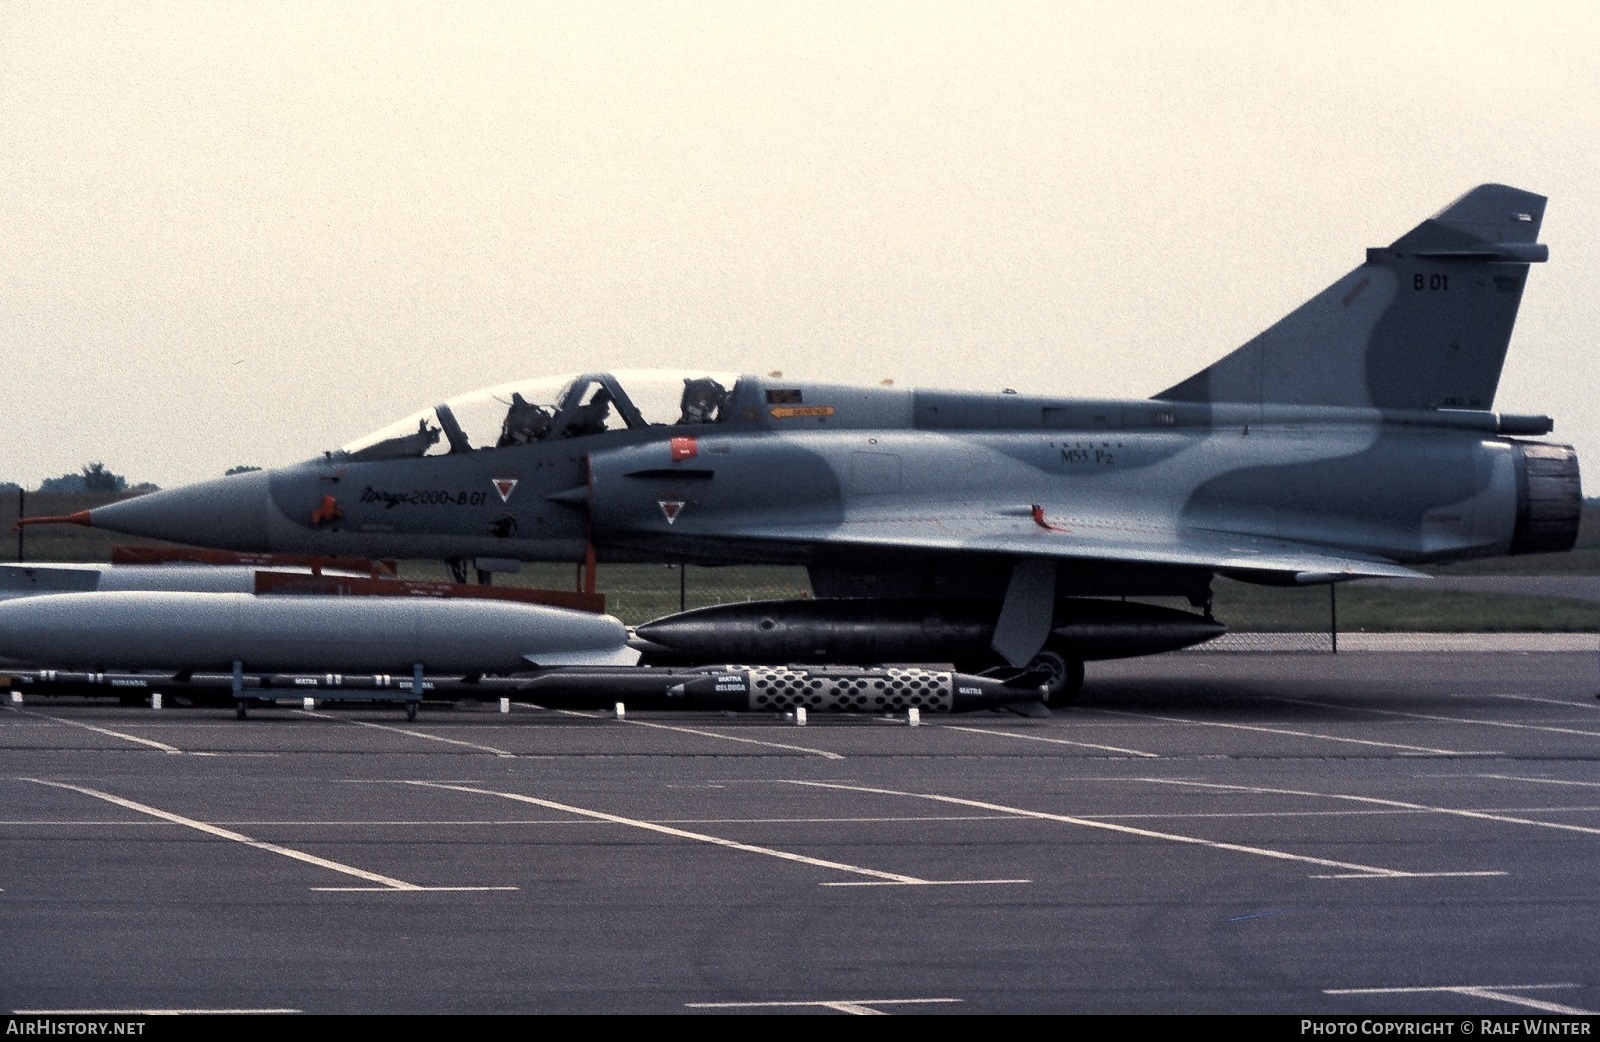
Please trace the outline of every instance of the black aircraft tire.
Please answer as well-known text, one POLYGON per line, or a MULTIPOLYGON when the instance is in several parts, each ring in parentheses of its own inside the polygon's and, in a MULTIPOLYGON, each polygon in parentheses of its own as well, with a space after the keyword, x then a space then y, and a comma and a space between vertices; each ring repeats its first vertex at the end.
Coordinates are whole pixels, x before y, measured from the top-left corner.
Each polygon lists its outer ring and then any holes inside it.
POLYGON ((1080 694, 1085 680, 1085 667, 1081 660, 1070 658, 1047 646, 1037 654, 1026 667, 1030 670, 1041 670, 1050 674, 1047 684, 1046 705, 1052 709, 1063 708, 1072 704, 1080 694))

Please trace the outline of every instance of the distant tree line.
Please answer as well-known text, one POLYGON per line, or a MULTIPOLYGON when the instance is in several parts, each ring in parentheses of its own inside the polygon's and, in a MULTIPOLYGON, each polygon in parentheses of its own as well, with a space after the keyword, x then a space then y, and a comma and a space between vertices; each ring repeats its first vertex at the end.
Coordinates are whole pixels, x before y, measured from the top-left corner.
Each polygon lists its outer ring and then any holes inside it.
MULTIPOLYGON (((112 494, 126 492, 140 493, 158 491, 159 485, 148 482, 130 485, 125 477, 109 470, 103 462, 92 462, 84 465, 80 472, 44 479, 35 491, 46 493, 79 493, 112 494)), ((25 489, 19 483, 11 481, 0 481, 0 494, 21 492, 25 489)), ((231 475, 258 471, 263 468, 252 465, 240 465, 228 469, 224 474, 231 475)))
MULTIPOLYGON (((114 473, 101 462, 92 462, 84 465, 81 471, 43 480, 36 491, 44 493, 84 493, 111 494, 125 492, 144 492, 157 491, 160 486, 147 482, 130 485, 124 476, 114 473)), ((0 492, 18 492, 23 490, 17 482, 0 482, 0 492)))

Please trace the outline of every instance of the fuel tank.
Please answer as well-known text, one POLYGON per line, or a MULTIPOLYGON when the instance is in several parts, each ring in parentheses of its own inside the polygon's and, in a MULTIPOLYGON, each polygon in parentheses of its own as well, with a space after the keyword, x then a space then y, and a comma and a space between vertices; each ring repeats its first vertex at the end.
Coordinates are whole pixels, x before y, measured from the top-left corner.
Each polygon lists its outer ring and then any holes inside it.
POLYGON ((408 672, 419 662, 430 672, 506 673, 559 665, 632 665, 639 656, 627 646, 627 631, 616 618, 565 609, 499 601, 408 597, 355 597, 140 591, 51 594, 0 602, 0 660, 67 669, 229 670, 236 660, 252 671, 408 672))
MULTIPOLYGON (((986 601, 950 600, 820 599, 738 603, 698 609, 658 619, 635 628, 635 643, 647 664, 683 664, 733 661, 754 664, 825 663, 951 662, 962 668, 980 668, 996 660, 990 645, 1000 605, 986 601)), ((1213 639, 1226 631, 1222 624, 1192 613, 1142 603, 1074 598, 1057 602, 1049 647, 1066 657, 1084 660, 1122 658, 1173 650, 1213 639)))

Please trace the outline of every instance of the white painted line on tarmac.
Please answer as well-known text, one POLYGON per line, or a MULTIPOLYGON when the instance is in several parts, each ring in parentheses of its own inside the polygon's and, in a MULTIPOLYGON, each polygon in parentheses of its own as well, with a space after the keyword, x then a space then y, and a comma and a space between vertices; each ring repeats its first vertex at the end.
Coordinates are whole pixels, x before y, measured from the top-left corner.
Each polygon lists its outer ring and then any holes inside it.
POLYGON ((1288 811, 1192 812, 1163 812, 1083 815, 1094 820, 1113 820, 1118 821, 1141 820, 1268 819, 1338 817, 1374 817, 1412 815, 1422 813, 1418 811, 1388 809, 1364 810, 1288 811))
POLYGON ((888 1015, 875 1007, 882 1006, 959 1003, 964 1000, 953 998, 919 998, 915 999, 849 999, 802 1001, 697 1003, 685 1003, 686 1008, 699 1009, 825 1008, 852 1015, 888 1015))
POLYGON ((402 888, 383 886, 364 887, 356 886, 335 887, 331 886, 308 888, 314 892, 387 893, 409 892, 454 893, 504 891, 515 891, 519 887, 511 886, 460 886, 415 885, 402 888))
POLYGON ((1450 717, 1439 715, 1380 709, 1368 706, 1345 705, 1277 696, 1273 696, 1270 700, 1357 712, 1361 712, 1415 719, 1495 727, 1600 738, 1600 732, 1544 725, 1522 724, 1513 722, 1450 717))
MULTIPOLYGON (((1503 877, 1508 875, 1507 871, 1499 870, 1442 870, 1438 871, 1408 871, 1402 874, 1404 878, 1413 879, 1441 878, 1503 877)), ((1370 879, 1379 877, 1357 873, 1325 873, 1323 874, 1313 874, 1308 878, 1321 879, 1370 879)))
MULTIPOLYGON (((834 870, 900 885, 951 885, 946 883, 852 865, 741 842, 655 823, 514 793, 473 786, 411 780, 401 784, 498 797, 665 835, 834 870)), ((1022 879, 962 881, 967 885, 990 883, 1027 883, 1022 879)))
POLYGON ((292 1014, 303 1013, 301 1009, 287 1008, 153 1008, 100 1009, 18 1009, 12 1011, 13 1015, 78 1017, 85 1016, 136 1016, 292 1014))
POLYGON ((153 827, 158 823, 142 821, 112 820, 37 820, 8 819, 0 821, 0 826, 43 827, 57 826, 66 827, 84 826, 139 827, 153 827))
POLYGON ((846 759, 842 754, 815 748, 760 740, 681 726, 638 720, 626 717, 615 717, 611 714, 591 713, 573 710, 551 709, 531 703, 512 703, 559 714, 589 719, 617 720, 628 725, 660 729, 784 750, 804 753, 834 760, 846 759))
MULTIPOLYGON (((1230 812, 1192 812, 1085 815, 1100 820, 1180 820, 1213 818, 1218 819, 1280 819, 1357 817, 1412 816, 1427 814, 1429 809, 1383 809, 1261 812, 1252 811, 1230 812)), ((1558 813, 1600 813, 1600 806, 1577 805, 1557 807, 1542 806, 1530 808, 1508 807, 1495 808, 1495 813, 1509 814, 1558 813)))
POLYGON ((436 734, 395 726, 353 719, 347 719, 316 711, 300 709, 292 711, 299 715, 387 731, 446 744, 461 746, 505 758, 515 758, 515 754, 510 751, 486 745, 441 736, 436 734))
POLYGON ((784 779, 787 784, 870 794, 908 797, 1013 814, 1020 817, 1051 821, 1148 838, 1331 868, 1346 869, 1347 873, 1335 876, 1316 876, 1312 878, 1413 878, 1423 874, 1400 870, 1332 860, 1268 849, 1139 828, 1096 819, 1064 815, 942 795, 808 780, 784 779))
MULTIPOLYGON (((589 822, 575 822, 568 819, 446 820, 283 820, 222 820, 210 823, 223 827, 335 827, 340 828, 381 826, 432 827, 551 825, 594 824, 589 822)), ((160 827, 161 823, 156 821, 102 820, 28 820, 6 819, 0 821, 0 827, 15 826, 38 827, 56 826, 65 827, 89 826, 104 827, 160 827)))
POLYGON ((633 726, 640 726, 768 747, 773 748, 810 754, 833 760, 841 760, 846 759, 842 754, 810 747, 764 741, 675 725, 670 725, 627 718, 625 722, 633 726))
POLYGON ((35 778, 22 779, 42 785, 80 793, 140 813, 260 850, 266 851, 376 884, 383 890, 415 892, 438 890, 515 890, 517 887, 433 887, 423 886, 353 867, 290 848, 254 839, 246 835, 87 787, 35 778))
POLYGON ((1559 984, 1505 985, 1469 985, 1418 987, 1351 989, 1324 989, 1324 995, 1383 995, 1449 993, 1498 1001, 1551 1013, 1581 1015, 1596 1015, 1596 1012, 1512 994, 1517 991, 1550 990, 1572 988, 1578 985, 1564 983, 1559 984))
POLYGON ((1107 709, 1101 708, 1100 712, 1117 715, 1189 725, 1205 726, 1312 739, 1390 749, 1422 755, 1459 756, 1476 755, 1498 755, 1493 753, 1451 750, 1353 738, 1279 728, 1196 719, 1182 718, 1138 712, 1107 709))
POLYGON ((925 815, 903 816, 743 818, 685 819, 657 819, 662 823, 678 825, 755 824, 888 824, 1005 821, 1016 819, 1012 814, 988 814, 984 815, 925 815))
POLYGON ((922 880, 914 884, 904 884, 897 882, 867 881, 846 881, 824 882, 818 885, 826 887, 866 887, 911 885, 937 887, 942 886, 963 886, 1009 884, 1023 884, 1030 883, 1031 879, 1021 878, 1012 879, 968 879, 946 880, 922 880))
POLYGON ((1355 802, 1377 806, 1510 824, 1526 825, 1591 835, 1600 835, 1600 828, 1545 821, 1501 813, 1453 808, 1350 794, 1330 793, 1301 790, 1153 778, 1134 779, 1152 784, 1200 788, 1263 795, 1292 795, 1355 802))
POLYGON ((57 723, 79 727, 92 732, 136 743, 170 754, 184 754, 183 750, 165 743, 81 722, 8 706, 11 711, 25 715, 50 720, 57 723))
MULTIPOLYGON (((1583 787, 1600 788, 1600 782, 1593 782, 1493 774, 1482 774, 1469 776, 1495 780, 1506 780, 1539 784, 1583 787)), ((1575 808, 1560 808, 1562 810, 1571 810, 1575 808)))
MULTIPOLYGON (((289 819, 253 819, 219 820, 211 823, 223 827, 260 827, 281 828, 330 827, 337 828, 387 826, 414 828, 471 827, 570 826, 595 826, 604 822, 562 818, 491 819, 327 819, 311 820, 289 819)), ((1011 814, 815 817, 792 817, 657 819, 659 823, 674 825, 858 824, 892 824, 1003 821, 1016 820, 1011 814)), ((160 822, 117 819, 0 819, 0 827, 158 827, 160 822)), ((1370 811, 1329 811, 1294 814, 1237 815, 1273 817, 1361 816, 1395 814, 1403 812, 1374 810, 1370 811)), ((1592 811, 1600 808, 1576 808, 1592 811)), ((1213 815, 1228 818, 1236 815, 1213 815)))
POLYGON ((1590 697, 1586 697, 1582 700, 1556 699, 1508 693, 1490 693, 1489 697, 1517 700, 1555 705, 1567 708, 1581 708, 1591 711, 1600 711, 1600 704, 1590 697))
POLYGON ((967 732, 971 733, 1036 741, 1110 752, 1142 758, 1160 758, 1160 754, 1126 748, 1047 737, 1001 730, 959 725, 943 725, 943 729, 967 732))

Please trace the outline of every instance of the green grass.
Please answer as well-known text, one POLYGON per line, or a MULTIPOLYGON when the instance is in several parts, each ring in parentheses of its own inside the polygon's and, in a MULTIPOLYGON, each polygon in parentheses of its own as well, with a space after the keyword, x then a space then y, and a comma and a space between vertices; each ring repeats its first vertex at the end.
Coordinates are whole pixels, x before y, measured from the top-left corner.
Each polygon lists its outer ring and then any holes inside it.
POLYGON ((1541 554, 1511 557, 1491 558, 1424 568, 1428 573, 1443 576, 1497 575, 1600 575, 1600 546, 1586 546, 1580 543, 1574 550, 1564 554, 1541 554))
MULTIPOLYGON (((1600 628, 1600 606, 1560 599, 1372 587, 1355 582, 1341 584, 1336 592, 1338 628, 1342 632, 1593 632, 1600 628)), ((1330 626, 1330 595, 1327 587, 1283 588, 1258 587, 1219 578, 1214 584, 1214 615, 1233 630, 1247 632, 1322 632, 1330 626)), ((1169 606, 1187 609, 1187 602, 1170 599, 1169 606)))

